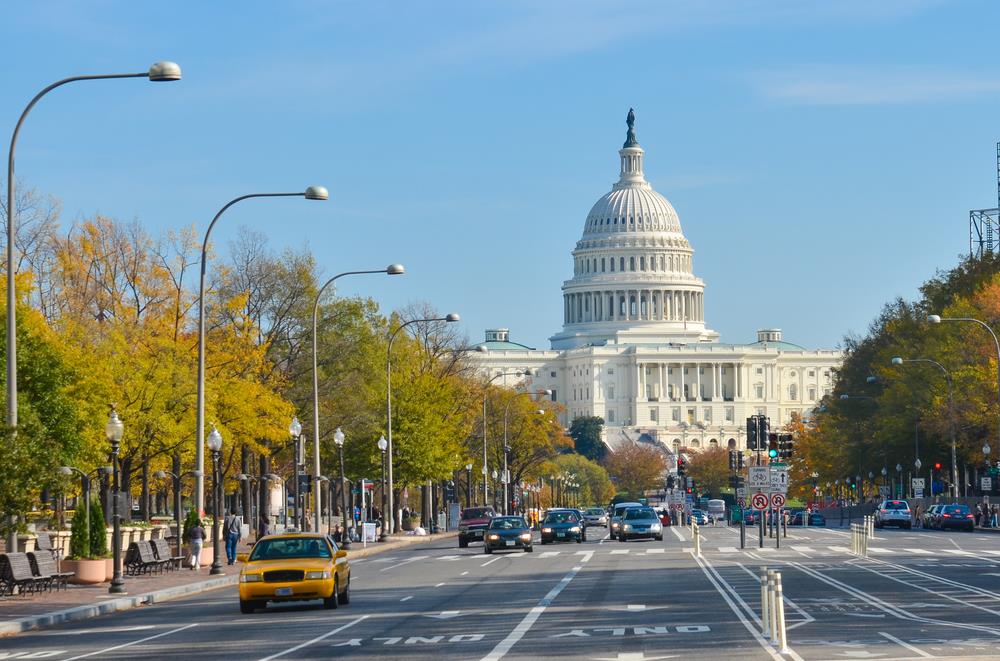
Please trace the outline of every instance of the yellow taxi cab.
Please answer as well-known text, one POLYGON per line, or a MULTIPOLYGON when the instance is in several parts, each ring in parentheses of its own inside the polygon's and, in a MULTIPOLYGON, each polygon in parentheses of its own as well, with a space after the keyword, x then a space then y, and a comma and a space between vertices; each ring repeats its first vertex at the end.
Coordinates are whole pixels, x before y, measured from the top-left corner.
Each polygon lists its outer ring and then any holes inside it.
POLYGON ((350 602, 350 570, 346 551, 338 549, 333 539, 320 533, 306 533, 290 532, 266 536, 259 539, 248 554, 240 554, 236 557, 243 565, 239 580, 240 609, 242 613, 253 613, 256 609, 266 607, 267 601, 282 602, 323 599, 324 608, 332 609, 350 602))

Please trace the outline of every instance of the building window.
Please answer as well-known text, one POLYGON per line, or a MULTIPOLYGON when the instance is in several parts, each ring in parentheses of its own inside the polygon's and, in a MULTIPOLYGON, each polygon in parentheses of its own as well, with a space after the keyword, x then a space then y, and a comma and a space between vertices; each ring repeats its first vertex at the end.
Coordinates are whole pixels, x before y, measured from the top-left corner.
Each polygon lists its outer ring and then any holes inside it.
POLYGON ((615 271, 615 261, 613 257, 609 260, 610 262, 610 271, 613 272, 615 271))
POLYGON ((557 402, 557 392, 554 388, 553 390, 552 388, 550 398, 552 402, 557 402))
POLYGON ((633 256, 629 258, 629 270, 634 272, 636 270, 635 267, 636 266, 635 261, 635 257, 633 256))
POLYGON ((590 399, 589 389, 589 385, 585 390, 585 399, 588 400, 590 399))
POLYGON ((607 390, 608 394, 608 399, 614 399, 614 387, 613 385, 609 385, 607 390))
POLYGON ((652 399, 653 397, 653 387, 651 384, 647 384, 646 387, 646 396, 647 400, 652 399))
POLYGON ((703 408, 703 421, 709 424, 712 420, 712 408, 703 408))
POLYGON ((557 374, 555 371, 551 371, 550 374, 550 378, 556 378, 557 374))
POLYGON ((798 399, 797 384, 791 384, 788 389, 789 393, 789 400, 794 401, 798 399))
POLYGON ((756 410, 757 415, 767 416, 766 415, 766 409, 762 407, 758 407, 756 410))
POLYGON ((680 422, 681 418, 681 411, 680 407, 673 407, 671 415, 673 422, 680 422))
POLYGON ((763 399, 764 395, 764 386, 761 384, 755 384, 755 399, 763 399))
POLYGON ((601 271, 602 273, 605 272, 606 264, 606 259, 602 257, 601 260, 601 271))
POLYGON ((725 422, 733 422, 734 418, 734 407, 725 407, 725 422))
POLYGON ((607 418, 607 422, 610 423, 614 423, 615 421, 615 413, 613 409, 608 409, 606 412, 607 418))
POLYGON ((681 444, 681 440, 677 438, 673 439, 672 443, 674 454, 678 454, 680 450, 681 444))
POLYGON ((794 370, 790 372, 790 377, 794 378, 795 376, 796 378, 796 373, 794 370))
POLYGON ((815 375, 815 371, 813 370, 809 370, 808 372, 808 376, 810 377, 814 377, 815 375))
POLYGON ((759 375, 763 374, 763 368, 761 367, 757 367, 755 371, 755 373, 759 375))
POLYGON ((658 420, 657 419, 658 412, 657 408, 650 408, 649 411, 649 419, 654 422, 658 420))
POLYGON ((608 367, 607 370, 607 374, 609 375, 613 375, 614 373, 614 368, 612 367, 608 367))
POLYGON ((816 389, 812 387, 808 389, 808 393, 809 401, 815 401, 816 399, 816 389))
POLYGON ((624 257, 620 257, 619 262, 619 270, 621 271, 625 271, 625 259, 624 257))
POLYGON ((640 270, 645 272, 646 268, 646 261, 644 256, 640 256, 640 270))
POLYGON ((721 375, 726 375, 727 373, 727 367, 723 366, 719 369, 721 369, 721 375))
POLYGON ((699 366, 699 374, 704 374, 704 368, 703 366, 699 366))
POLYGON ((573 391, 573 400, 576 401, 577 399, 577 389, 574 388, 573 391))
POLYGON ((692 407, 687 409, 687 423, 692 426, 696 420, 696 409, 692 407))
POLYGON ((668 367, 668 371, 667 369, 668 374, 673 374, 673 369, 672 367, 668 367))

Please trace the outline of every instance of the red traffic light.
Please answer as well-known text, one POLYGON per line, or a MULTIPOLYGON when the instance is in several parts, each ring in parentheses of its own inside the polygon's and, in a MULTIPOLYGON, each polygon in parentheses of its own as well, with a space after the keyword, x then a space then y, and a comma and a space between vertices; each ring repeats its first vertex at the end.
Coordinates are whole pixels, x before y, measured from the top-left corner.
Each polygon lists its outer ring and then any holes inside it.
POLYGON ((936 462, 934 465, 935 470, 939 470, 942 468, 942 464, 940 462, 936 462))
POLYGON ((692 489, 691 488, 687 488, 685 492, 689 494, 692 493, 692 489))

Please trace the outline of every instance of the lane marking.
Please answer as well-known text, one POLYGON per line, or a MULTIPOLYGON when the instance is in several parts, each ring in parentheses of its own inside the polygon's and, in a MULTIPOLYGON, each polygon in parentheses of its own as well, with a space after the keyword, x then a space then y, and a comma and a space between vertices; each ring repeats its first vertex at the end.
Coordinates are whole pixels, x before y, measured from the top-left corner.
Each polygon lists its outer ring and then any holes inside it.
POLYGON ((646 554, 663 554, 667 551, 666 550, 665 548, 651 548, 653 549, 648 549, 646 550, 646 554))
POLYGON ((629 549, 618 549, 610 551, 610 555, 622 555, 629 554, 629 549))
POLYGON ((735 548, 737 547, 729 546, 726 546, 722 547, 718 547, 718 551, 720 552, 727 553, 736 553, 739 551, 735 548))
POLYGON ((311 640, 307 641, 288 649, 259 660, 261 661, 268 661, 280 657, 321 641, 346 629, 366 619, 370 615, 363 615, 356 619, 311 640))
POLYGON ((559 555, 561 553, 558 551, 548 551, 540 554, 539 558, 547 558, 559 555))
POLYGON ((486 562, 481 564, 481 567, 484 567, 500 559, 500 558, 501 557, 497 556, 486 562))
POLYGON ((687 540, 682 535, 678 530, 676 526, 670 526, 670 528, 671 532, 675 535, 678 540, 683 542, 687 540))
POLYGON ((421 560, 425 559, 429 556, 424 555, 420 556, 415 556, 402 561, 394 565, 381 569, 380 572, 384 572, 421 560))
POLYGON ((877 632, 882 636, 895 643, 925 658, 935 658, 932 654, 927 653, 920 649, 886 632, 877 632))
POLYGON ((444 582, 440 582, 434 586, 435 588, 440 587, 446 584, 444 582))
POLYGON ((185 630, 198 626, 197 622, 164 632, 126 643, 100 650, 72 657, 65 661, 73 661, 77 659, 85 658, 100 654, 105 654, 109 652, 128 647, 185 630))
POLYGON ((410 595, 400 599, 400 602, 405 602, 413 598, 413 595, 410 595))
POLYGON ((462 576, 468 575, 470 573, 467 571, 465 571, 460 574, 462 576))
POLYGON ((539 602, 536 606, 532 608, 506 638, 496 645, 492 651, 481 660, 483 661, 498 661, 503 658, 518 641, 526 634, 541 615, 552 603, 561 592, 573 579, 583 567, 578 565, 573 567, 539 602))
POLYGON ((587 551, 585 552, 581 552, 583 553, 583 557, 581 560, 582 564, 587 562, 593 557, 594 553, 594 551, 587 551))

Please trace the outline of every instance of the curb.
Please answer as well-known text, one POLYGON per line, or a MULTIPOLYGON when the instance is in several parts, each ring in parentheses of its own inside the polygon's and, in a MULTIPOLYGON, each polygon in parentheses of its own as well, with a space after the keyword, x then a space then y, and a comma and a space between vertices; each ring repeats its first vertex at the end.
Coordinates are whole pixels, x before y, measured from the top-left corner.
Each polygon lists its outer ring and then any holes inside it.
MULTIPOLYGON (((28 631, 101 616, 176 599, 237 584, 239 575, 236 573, 217 578, 130 596, 121 597, 97 603, 89 604, 0 623, 0 637, 11 636, 28 631)), ((448 532, 425 536, 401 536, 393 539, 381 546, 374 545, 364 548, 353 543, 348 551, 349 557, 361 558, 417 544, 442 540, 457 536, 457 532, 448 532)))

